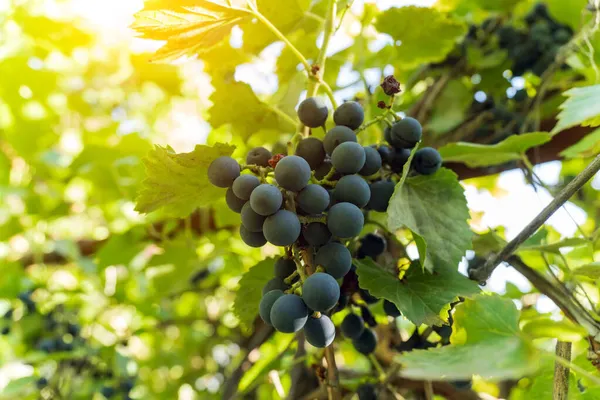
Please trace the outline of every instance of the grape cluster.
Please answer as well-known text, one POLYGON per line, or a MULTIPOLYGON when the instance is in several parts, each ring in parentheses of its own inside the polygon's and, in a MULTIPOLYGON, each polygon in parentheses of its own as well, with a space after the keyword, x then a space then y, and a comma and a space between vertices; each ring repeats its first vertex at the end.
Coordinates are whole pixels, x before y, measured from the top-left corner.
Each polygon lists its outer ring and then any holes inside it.
POLYGON ((106 399, 121 394, 123 399, 130 399, 129 394, 135 384, 134 377, 123 377, 115 379, 115 375, 111 367, 91 354, 96 353, 81 334, 81 327, 75 320, 76 314, 65 309, 64 305, 58 305, 52 310, 44 314, 39 310, 34 299, 34 290, 29 290, 21 293, 17 296, 19 304, 5 312, 2 318, 2 335, 9 335, 14 329, 27 330, 27 334, 23 336, 28 342, 29 347, 50 355, 52 359, 58 360, 58 365, 53 375, 39 377, 36 382, 37 388, 41 391, 45 390, 49 396, 66 377, 73 378, 77 375, 85 375, 104 383, 98 390, 106 399), (20 326, 23 316, 27 318, 28 323, 40 327, 33 330, 20 326), (18 315, 23 315, 19 320, 14 319, 18 315), (18 312, 14 312, 17 308, 21 308, 18 312))
MULTIPOLYGON (((208 178, 215 186, 226 188, 226 201, 230 209, 241 214, 240 238, 249 246, 260 247, 268 243, 286 248, 286 255, 276 261, 272 279, 263 288, 259 313, 264 322, 285 333, 294 333, 303 329, 308 342, 316 347, 328 347, 335 339, 335 327, 328 315, 346 307, 350 301, 350 294, 341 292, 338 280, 343 279, 353 270, 352 255, 345 243, 361 234, 365 221, 365 213, 370 210, 386 211, 399 174, 410 157, 411 151, 422 139, 422 127, 418 121, 408 117, 389 124, 384 136, 389 145, 365 146, 359 145, 357 133, 364 122, 364 111, 359 103, 349 100, 336 109, 333 115, 335 126, 326 132, 323 140, 310 136, 298 141, 294 155, 273 154, 263 147, 253 149, 247 154, 246 165, 240 165, 234 158, 223 156, 213 161, 208 170, 208 178)), ((308 128, 326 127, 329 111, 321 99, 310 97, 300 103, 297 117, 308 128)), ((412 168, 416 174, 433 174, 440 168, 442 161, 438 152, 431 148, 422 148, 414 153, 412 168)), ((360 319, 355 330, 346 334, 360 353, 369 354, 374 351, 377 342, 374 332, 360 319)), ((377 235, 368 235, 362 238, 359 257, 377 257, 386 246, 377 235)), ((358 305, 367 324, 374 327, 375 321, 367 306, 358 305)), ((396 317, 401 314, 389 301, 384 307, 389 315, 396 317)), ((361 294, 365 304, 377 299, 365 293, 361 294)))
POLYGON ((543 3, 539 3, 525 16, 526 28, 520 29, 510 25, 505 25, 497 30, 497 34, 500 46, 508 51, 509 55, 513 60, 512 72, 516 76, 520 76, 529 70, 540 77, 554 61, 561 46, 569 42, 574 34, 571 28, 554 20, 549 13, 547 6, 543 3))

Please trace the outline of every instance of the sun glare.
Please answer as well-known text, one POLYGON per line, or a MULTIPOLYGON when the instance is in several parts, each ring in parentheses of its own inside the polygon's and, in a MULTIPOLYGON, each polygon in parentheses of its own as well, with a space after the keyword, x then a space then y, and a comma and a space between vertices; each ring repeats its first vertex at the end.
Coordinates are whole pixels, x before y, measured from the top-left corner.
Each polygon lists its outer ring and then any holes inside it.
POLYGON ((133 21, 133 14, 143 8, 143 0, 105 0, 101 1, 93 0, 71 0, 72 10, 77 14, 89 21, 93 25, 103 30, 109 30, 116 33, 120 33, 130 25, 133 21))

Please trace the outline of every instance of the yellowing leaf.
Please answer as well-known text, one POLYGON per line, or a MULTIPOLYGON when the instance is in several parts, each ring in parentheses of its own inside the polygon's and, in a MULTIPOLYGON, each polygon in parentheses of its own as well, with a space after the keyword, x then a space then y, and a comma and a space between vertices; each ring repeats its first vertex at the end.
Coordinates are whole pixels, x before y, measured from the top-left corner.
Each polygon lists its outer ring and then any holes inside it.
POLYGON ((548 133, 544 132, 535 132, 518 135, 513 135, 499 143, 492 145, 484 145, 480 144, 463 142, 451 143, 439 149, 439 151, 445 161, 458 162, 463 163, 472 168, 502 164, 509 161, 519 160, 528 149, 541 145, 550 141, 552 136, 548 133))
POLYGON ((156 40, 164 40, 168 42, 155 54, 154 61, 162 60, 171 61, 185 55, 194 55, 209 49, 219 43, 230 31, 233 26, 241 23, 252 16, 253 9, 257 8, 254 0, 198 0, 192 5, 174 5, 164 2, 165 9, 142 10, 135 15, 135 23, 131 26, 145 38, 156 40))
POLYGON ((400 68, 407 69, 424 63, 441 61, 452 50, 458 39, 462 38, 466 32, 465 24, 449 16, 434 9, 412 6, 399 8, 391 8, 382 13, 378 18, 375 24, 376 30, 390 35, 396 41, 400 41, 397 48, 400 68))
POLYGON ((232 154, 234 146, 218 143, 214 147, 199 145, 190 153, 176 153, 169 147, 156 146, 143 161, 146 167, 146 178, 143 182, 137 201, 136 211, 147 213, 163 208, 166 214, 178 217, 186 217, 196 208, 210 205, 224 195, 224 190, 214 186, 208 181, 207 171, 210 164, 213 160, 221 156, 228 156, 232 154))

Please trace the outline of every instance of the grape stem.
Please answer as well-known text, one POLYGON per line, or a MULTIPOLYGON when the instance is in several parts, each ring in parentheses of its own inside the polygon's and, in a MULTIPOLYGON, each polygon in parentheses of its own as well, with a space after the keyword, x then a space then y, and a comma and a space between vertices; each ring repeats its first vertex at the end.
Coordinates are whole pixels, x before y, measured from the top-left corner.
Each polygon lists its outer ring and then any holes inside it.
MULTIPOLYGON (((321 64, 317 63, 314 69, 306 58, 276 26, 272 22, 256 9, 251 10, 253 16, 257 18, 262 23, 279 39, 287 46, 302 64, 308 75, 310 81, 314 83, 316 88, 321 84, 332 103, 334 108, 337 108, 337 104, 331 87, 322 79, 322 74, 319 73, 319 69, 324 69, 325 53, 321 64)), ((326 50, 332 31, 328 35, 326 31, 321 52, 326 53, 326 50)), ((333 6, 334 18, 335 16, 335 0, 329 0, 333 6)), ((326 29, 327 28, 330 17, 329 15, 325 22, 326 29)))
POLYGON ((324 73, 328 48, 330 40, 334 33, 337 7, 337 0, 329 0, 327 14, 324 25, 323 40, 316 62, 311 69, 308 70, 309 74, 313 74, 307 92, 311 96, 315 96, 317 93, 320 85, 322 85, 334 108, 337 108, 337 103, 335 99, 334 94, 330 86, 322 78, 324 73))
POLYGON ((387 119, 387 116, 391 114, 395 117, 395 114, 391 108, 388 108, 384 113, 376 117, 370 121, 364 124, 360 127, 357 129, 355 133, 357 134, 365 130, 369 127, 382 121, 386 122, 389 126, 392 126, 391 122, 387 119))

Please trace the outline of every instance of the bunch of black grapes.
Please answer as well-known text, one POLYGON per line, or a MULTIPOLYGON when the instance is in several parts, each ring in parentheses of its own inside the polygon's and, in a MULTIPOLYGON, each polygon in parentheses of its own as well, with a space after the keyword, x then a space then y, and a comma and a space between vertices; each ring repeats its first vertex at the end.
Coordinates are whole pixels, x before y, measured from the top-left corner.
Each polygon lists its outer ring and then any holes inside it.
POLYGON ((547 6, 543 3, 539 3, 525 16, 526 28, 522 29, 511 25, 504 25, 496 31, 500 46, 508 51, 509 56, 513 61, 512 73, 516 76, 520 76, 529 70, 540 77, 554 61, 561 46, 569 42, 574 34, 571 28, 554 20, 549 13, 547 6))
MULTIPOLYGON (((336 306, 340 307, 340 286, 337 280, 344 278, 352 268, 352 255, 344 243, 360 235, 364 225, 364 210, 386 211, 395 186, 394 179, 408 160, 412 148, 421 140, 422 128, 418 121, 408 118, 397 120, 386 132, 386 138, 391 146, 361 146, 356 133, 364 122, 364 111, 358 102, 348 101, 335 110, 333 117, 336 126, 328 131, 323 140, 313 137, 304 138, 298 144, 293 155, 273 155, 266 149, 261 147, 250 150, 244 167, 231 157, 219 157, 209 165, 208 178, 212 184, 227 189, 226 200, 230 209, 241 214, 240 236, 248 246, 261 247, 267 243, 287 247, 287 256, 276 261, 273 279, 265 286, 260 306, 260 314, 263 320, 280 332, 293 333, 303 329, 308 342, 317 347, 327 347, 335 338, 335 328, 328 315, 336 306), (313 274, 306 276, 300 258, 292 252, 292 248, 305 252, 317 268, 313 274)), ((301 102, 297 111, 300 121, 309 128, 325 127, 329 112, 322 99, 310 97, 301 102)), ((415 152, 413 170, 421 174, 433 174, 440 168, 442 161, 438 152, 430 147, 415 152)), ((374 335, 365 329, 362 352, 369 353, 374 347, 374 335)))
MULTIPOLYGON (((106 399, 122 393, 124 399, 129 399, 129 392, 133 389, 135 382, 133 377, 127 377, 115 380, 113 371, 100 360, 92 356, 84 355, 92 352, 85 338, 81 336, 81 327, 76 321, 75 313, 67 311, 63 305, 58 305, 52 311, 42 314, 33 298, 34 290, 29 290, 18 294, 18 300, 20 301, 23 315, 28 317, 28 323, 36 325, 38 329, 27 329, 24 338, 30 348, 34 348, 43 353, 53 354, 52 359, 58 359, 58 367, 53 376, 41 376, 35 384, 40 391, 62 380, 61 372, 70 377, 76 376, 88 376, 98 381, 105 382, 98 390, 106 399), (55 358, 54 353, 61 353, 55 358), (32 322, 37 318, 39 323, 32 322)), ((7 335, 11 333, 14 326, 21 322, 14 320, 15 308, 11 308, 3 315, 2 322, 3 326, 1 330, 2 335, 7 335)))

